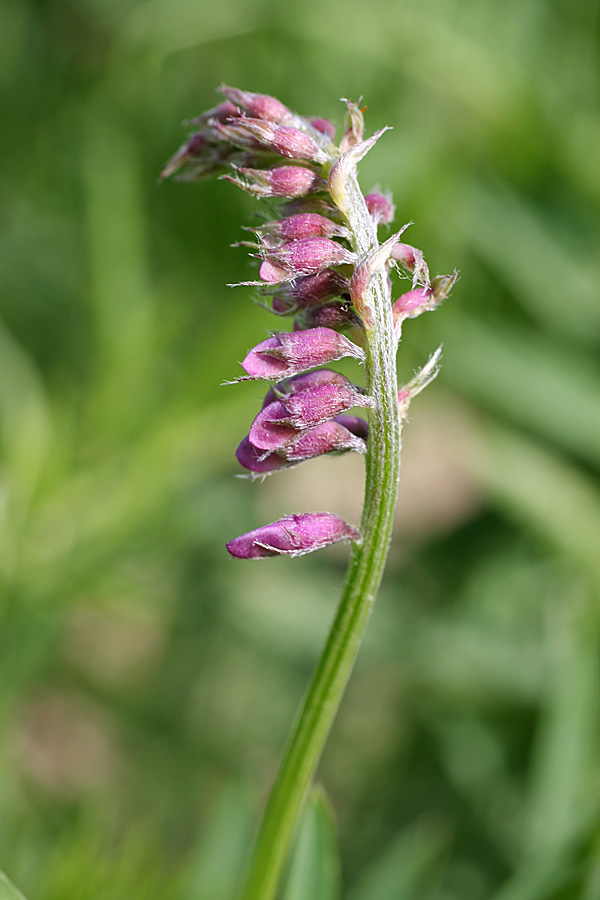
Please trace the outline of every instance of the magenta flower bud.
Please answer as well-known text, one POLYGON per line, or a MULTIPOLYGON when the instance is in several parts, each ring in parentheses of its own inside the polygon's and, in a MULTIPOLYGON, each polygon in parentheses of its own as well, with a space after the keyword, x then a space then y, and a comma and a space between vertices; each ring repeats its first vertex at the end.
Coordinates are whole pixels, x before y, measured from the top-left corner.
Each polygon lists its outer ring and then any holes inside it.
POLYGON ((222 85, 219 90, 226 96, 229 101, 246 111, 252 117, 278 123, 289 122, 294 118, 293 114, 285 105, 275 98, 268 95, 257 94, 222 85))
POLYGON ((395 213, 395 208, 389 197, 376 192, 373 192, 365 196, 365 201, 370 215, 376 225, 382 224, 384 225, 389 224, 393 221, 395 213))
POLYGON ((266 259, 261 264, 259 272, 260 278, 265 282, 269 284, 279 284, 290 279, 290 272, 289 268, 270 259, 266 259))
POLYGON ((406 318, 413 318, 426 311, 430 311, 436 308, 449 294, 459 274, 455 272, 450 276, 436 276, 428 287, 416 288, 406 293, 396 300, 392 306, 395 333, 399 336, 402 321, 406 318))
POLYGON ((340 373, 330 369, 319 369, 302 373, 283 380, 272 387, 266 394, 261 407, 263 409, 270 403, 282 398, 282 396, 309 389, 322 384, 331 384, 350 385, 349 379, 340 373))
MULTIPOLYGON (((269 452, 256 447, 251 443, 249 435, 244 438, 236 450, 236 457, 242 466, 252 472, 259 474, 266 474, 314 458, 331 453, 353 451, 366 453, 366 443, 362 438, 340 421, 344 417, 340 416, 334 420, 325 422, 315 427, 299 433, 278 451, 269 452)), ((358 417, 346 416, 345 419, 361 421, 358 417)))
POLYGON ((235 453, 237 459, 241 466, 250 471, 259 474, 266 474, 290 466, 286 459, 275 452, 266 452, 262 449, 257 448, 251 442, 248 434, 240 443, 235 453))
POLYGON ((267 273, 270 277, 266 279, 272 282, 272 272, 277 272, 281 266, 288 269, 288 279, 301 274, 310 274, 319 272, 331 266, 356 262, 356 255, 335 241, 324 237, 315 237, 296 241, 292 241, 270 251, 266 261, 275 265, 274 271, 269 267, 267 273))
POLYGON ((229 552, 232 556, 243 559, 259 559, 282 555, 293 557, 300 556, 342 540, 360 541, 360 533, 358 529, 332 513, 302 513, 288 516, 235 538, 226 545, 229 552))
POLYGON ((240 167, 236 169, 243 177, 226 175, 225 178, 250 193, 258 197, 273 197, 294 198, 301 197, 307 194, 325 189, 326 183, 314 172, 309 168, 294 166, 282 166, 268 169, 260 169, 240 167))
POLYGON ((271 305, 271 311, 278 315, 286 315, 295 312, 297 308, 294 303, 284 298, 276 296, 272 298, 271 305))
POLYGON ((431 309, 435 301, 433 290, 430 288, 417 288, 407 292, 395 301, 392 307, 394 318, 403 317, 401 318, 414 317, 427 310, 431 309))
POLYGON ((249 120, 234 117, 222 122, 218 120, 209 120, 209 124, 219 139, 232 144, 243 149, 247 149, 264 152, 266 148, 262 142, 240 123, 244 123, 249 120))
POLYGON ((430 279, 428 267, 420 250, 409 245, 399 242, 394 245, 391 250, 390 257, 401 265, 414 276, 413 281, 413 287, 419 282, 428 287, 430 279))
POLYGON ((346 236, 348 231, 325 216, 315 213, 300 213, 283 219, 271 221, 254 230, 260 233, 270 235, 289 241, 293 241, 317 237, 346 236))
POLYGON ((348 328, 353 327, 362 328, 363 324, 349 301, 340 303, 328 303, 303 310, 299 313, 294 322, 294 331, 300 331, 321 327, 332 328, 348 328))
POLYGON ((332 122, 323 118, 311 118, 309 121, 313 128, 330 138, 332 142, 335 140, 335 135, 336 129, 332 122))
POLYGON ((310 135, 297 128, 256 119, 241 118, 234 118, 224 129, 229 129, 232 135, 231 140, 241 142, 242 146, 246 146, 245 141, 250 141, 251 146, 257 145, 264 149, 284 157, 316 163, 321 165, 328 161, 328 157, 310 135))
POLYGON ((347 428, 336 418, 303 432, 296 438, 284 446, 280 452, 288 462, 298 462, 335 452, 357 451, 362 453, 366 453, 366 443, 347 428))
POLYGON ((363 394, 359 393, 356 387, 348 383, 344 385, 336 384, 325 384, 285 396, 265 406, 254 419, 249 435, 252 445, 265 450, 278 450, 295 438, 298 432, 313 427, 329 420, 355 406, 370 406, 370 399, 363 394))
POLYGON ((277 310, 285 309, 287 303, 287 309, 306 308, 314 306, 344 294, 349 295, 350 281, 334 269, 328 268, 320 272, 306 276, 296 278, 291 282, 278 288, 277 297, 273 298, 273 308, 277 299, 281 304, 277 310))
POLYGON ((325 328, 317 328, 300 332, 285 332, 276 334, 262 342, 249 352, 242 363, 242 367, 250 377, 255 379, 278 380, 348 356, 363 360, 364 354, 361 348, 333 330, 325 328))

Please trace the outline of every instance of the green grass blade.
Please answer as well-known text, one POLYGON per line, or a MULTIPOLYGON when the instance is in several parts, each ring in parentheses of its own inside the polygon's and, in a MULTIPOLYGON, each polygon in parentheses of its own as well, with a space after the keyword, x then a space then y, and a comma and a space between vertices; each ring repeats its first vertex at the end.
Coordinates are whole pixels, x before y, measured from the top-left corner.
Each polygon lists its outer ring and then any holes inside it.
POLYGON ((25 900, 24 895, 12 884, 4 873, 0 872, 0 900, 25 900))
POLYGON ((335 826, 329 805, 323 792, 317 788, 312 794, 304 813, 282 900, 336 900, 339 896, 339 866, 335 826))

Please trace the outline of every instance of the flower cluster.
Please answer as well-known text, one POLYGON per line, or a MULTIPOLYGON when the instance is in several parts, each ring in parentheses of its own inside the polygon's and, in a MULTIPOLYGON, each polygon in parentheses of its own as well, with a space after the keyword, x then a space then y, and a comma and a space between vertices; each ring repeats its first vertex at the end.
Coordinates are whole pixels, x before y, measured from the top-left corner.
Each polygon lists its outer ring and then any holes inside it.
MULTIPOLYGON (((447 295, 457 275, 431 278, 421 251, 399 240, 403 229, 379 246, 376 240, 376 227, 391 224, 395 211, 390 197, 376 190, 361 198, 361 210, 350 210, 346 185, 355 175, 356 166, 383 132, 363 140, 363 114, 356 104, 347 102, 346 129, 338 147, 335 143, 335 128, 328 120, 298 116, 273 97, 222 86, 223 102, 191 122, 197 129, 164 167, 162 177, 176 173, 180 181, 219 175, 254 196, 268 201, 269 218, 252 230, 256 243, 245 241, 260 259, 259 280, 245 283, 257 285, 263 304, 279 317, 293 316, 293 332, 277 332, 251 349, 241 364, 246 374, 237 380, 262 380, 275 382, 266 394, 263 405, 235 453, 240 464, 254 476, 263 476, 324 454, 368 450, 368 422, 350 412, 357 406, 368 411, 374 402, 371 393, 328 367, 330 363, 349 356, 363 363, 362 333, 373 324, 363 297, 375 275, 395 269, 411 280, 411 287, 392 304, 394 342, 399 342, 403 320, 435 308, 447 295), (375 237, 375 247, 365 252, 364 243, 351 223, 352 214, 366 220, 365 229, 375 237)), ((253 559, 279 555, 298 556, 343 539, 360 541, 359 529, 326 512, 291 515, 230 541, 226 547, 234 557, 253 559)), ((435 375, 437 356, 399 394, 399 416, 403 415, 411 398, 435 375)))

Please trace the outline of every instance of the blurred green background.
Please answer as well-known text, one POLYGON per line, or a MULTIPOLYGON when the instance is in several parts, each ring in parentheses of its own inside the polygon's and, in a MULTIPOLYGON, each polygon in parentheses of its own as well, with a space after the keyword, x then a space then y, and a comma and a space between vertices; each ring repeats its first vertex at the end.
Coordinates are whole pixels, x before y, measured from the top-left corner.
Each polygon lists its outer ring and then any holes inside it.
POLYGON ((230 900, 288 729, 333 614, 348 550, 334 548, 306 559, 243 565, 226 558, 226 539, 288 512, 327 509, 357 519, 362 489, 361 459, 320 460, 256 485, 238 480, 233 451, 255 413, 261 387, 219 385, 240 373, 237 362, 275 323, 251 302, 249 290, 224 285, 254 276, 243 251, 230 248, 257 206, 227 183, 156 185, 161 166, 183 140, 182 121, 213 105, 219 82, 275 95, 300 113, 344 119, 339 97, 364 98, 368 130, 394 125, 361 166, 361 184, 392 189, 399 223, 414 220, 408 239, 423 249, 434 273, 461 269, 461 280, 439 312, 407 324, 398 364, 404 378, 444 341, 442 377, 415 403, 406 433, 398 524, 386 582, 319 774, 329 800, 317 796, 307 816, 284 900, 334 900, 340 885, 348 900, 593 900, 600 897, 600 388, 600 207, 599 4, 594 0, 372 0, 363 6, 334 0, 219 0, 2 0, 0 7, 1 166, 0 171, 0 579, 0 867, 35 900, 230 900))

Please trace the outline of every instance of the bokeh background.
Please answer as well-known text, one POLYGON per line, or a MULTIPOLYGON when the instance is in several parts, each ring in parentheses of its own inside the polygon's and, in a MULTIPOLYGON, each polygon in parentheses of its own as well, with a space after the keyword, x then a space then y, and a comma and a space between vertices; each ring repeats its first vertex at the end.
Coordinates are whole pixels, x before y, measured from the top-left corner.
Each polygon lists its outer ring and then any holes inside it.
POLYGON ((275 325, 244 289, 224 286, 253 276, 245 253, 230 247, 251 220, 256 203, 226 183, 157 185, 157 173, 186 135, 181 122, 213 105, 219 82, 276 95, 298 112, 344 120, 339 97, 364 98, 368 130, 394 125, 361 166, 361 185, 393 190, 399 222, 414 220, 410 235, 436 272, 462 271, 454 294, 437 313, 408 323, 398 363, 405 377, 443 340, 443 374, 414 405, 406 432, 399 514, 389 569, 351 685, 319 771, 324 791, 311 805, 284 900, 593 900, 600 897, 600 389, 600 219, 599 3, 594 0, 374 0, 360 5, 333 0, 218 0, 2 0, 0 11, 1 162, 0 171, 0 579, 0 866, 34 900, 231 900, 289 726, 333 614, 348 550, 334 548, 303 560, 244 564, 226 558, 226 539, 290 511, 327 509, 356 518, 360 512, 362 467, 359 459, 317 460, 258 485, 238 480, 233 451, 255 413, 261 388, 219 386, 240 372, 237 361, 275 325))

